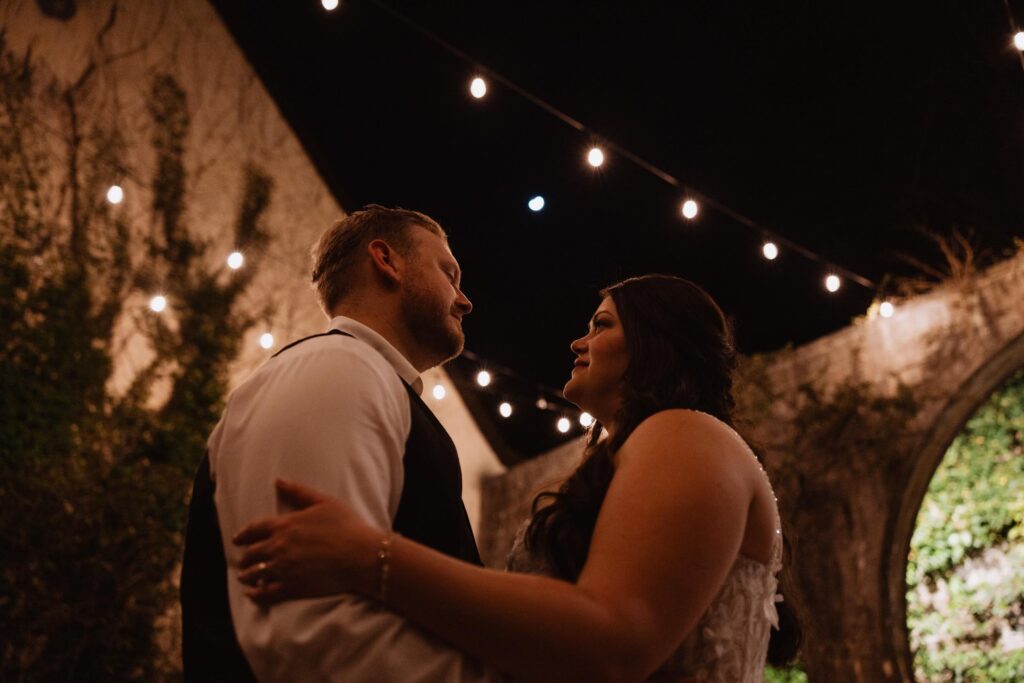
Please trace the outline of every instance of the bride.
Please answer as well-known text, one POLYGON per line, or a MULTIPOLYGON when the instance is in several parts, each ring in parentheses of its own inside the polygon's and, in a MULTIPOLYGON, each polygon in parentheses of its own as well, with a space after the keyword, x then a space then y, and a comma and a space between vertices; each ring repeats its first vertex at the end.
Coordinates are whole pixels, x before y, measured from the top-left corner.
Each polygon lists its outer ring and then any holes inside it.
POLYGON ((638 680, 761 681, 771 633, 774 664, 792 658, 799 636, 778 632, 777 576, 783 560, 779 515, 770 482, 753 452, 731 426, 731 379, 735 358, 730 327, 716 303, 698 286, 679 278, 655 275, 626 280, 606 289, 585 335, 570 345, 577 358, 563 395, 596 419, 582 462, 557 491, 537 496, 531 521, 520 533, 509 559, 509 572, 484 569, 454 559, 362 521, 343 503, 299 484, 277 481, 279 496, 297 511, 249 524, 233 541, 246 547, 239 576, 250 598, 264 604, 344 592, 367 596, 506 674, 525 680, 638 680))

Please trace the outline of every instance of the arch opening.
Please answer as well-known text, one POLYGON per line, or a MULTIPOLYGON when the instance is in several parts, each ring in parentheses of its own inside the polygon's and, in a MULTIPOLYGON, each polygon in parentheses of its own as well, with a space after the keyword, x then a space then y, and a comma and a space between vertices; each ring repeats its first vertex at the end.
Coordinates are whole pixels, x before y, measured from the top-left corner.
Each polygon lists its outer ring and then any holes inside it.
POLYGON ((930 480, 918 510, 906 564, 906 619, 916 678, 922 681, 984 680, 1017 681, 1024 679, 1024 368, 1019 368, 976 409, 945 451, 930 480))

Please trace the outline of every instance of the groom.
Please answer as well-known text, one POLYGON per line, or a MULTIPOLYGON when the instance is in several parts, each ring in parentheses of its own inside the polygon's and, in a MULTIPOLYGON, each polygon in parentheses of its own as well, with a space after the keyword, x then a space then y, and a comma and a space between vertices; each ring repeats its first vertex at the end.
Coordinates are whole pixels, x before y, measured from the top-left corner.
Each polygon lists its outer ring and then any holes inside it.
POLYGON ((213 432, 193 490, 182 577, 183 655, 186 680, 397 681, 490 681, 496 675, 371 602, 351 596, 285 602, 267 610, 246 599, 237 580, 238 548, 223 542, 253 519, 283 512, 274 494, 275 477, 307 483, 346 501, 370 521, 460 559, 481 564, 462 499, 460 466, 453 442, 421 399, 420 373, 461 353, 464 341, 461 320, 473 307, 460 288, 461 272, 440 225, 422 213, 371 205, 347 217, 325 232, 314 252, 313 285, 330 322, 329 332, 287 345, 232 393, 219 424, 213 432))

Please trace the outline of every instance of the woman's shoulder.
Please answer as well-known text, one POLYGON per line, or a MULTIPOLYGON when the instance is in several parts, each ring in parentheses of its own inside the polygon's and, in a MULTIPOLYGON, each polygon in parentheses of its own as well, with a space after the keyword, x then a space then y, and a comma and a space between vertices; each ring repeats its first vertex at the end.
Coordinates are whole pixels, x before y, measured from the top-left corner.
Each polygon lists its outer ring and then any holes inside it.
POLYGON ((626 441, 621 449, 625 458, 636 452, 650 453, 654 457, 663 454, 676 458, 683 455, 698 459, 711 456, 720 461, 724 452, 735 453, 737 457, 750 458, 750 448, 733 428, 718 418, 704 412, 688 409, 666 409, 653 414, 640 423, 626 441))

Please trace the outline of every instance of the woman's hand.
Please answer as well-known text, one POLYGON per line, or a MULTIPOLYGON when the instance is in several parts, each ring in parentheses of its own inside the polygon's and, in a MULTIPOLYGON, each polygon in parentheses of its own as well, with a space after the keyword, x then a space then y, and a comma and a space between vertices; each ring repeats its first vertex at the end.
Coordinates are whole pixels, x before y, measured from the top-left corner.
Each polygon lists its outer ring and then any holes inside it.
POLYGON ((377 568, 377 547, 385 533, 364 522, 352 509, 339 500, 297 483, 277 479, 275 483, 279 499, 296 511, 252 522, 233 537, 233 543, 246 548, 240 562, 239 581, 249 587, 246 596, 261 604, 268 605, 291 599, 319 597, 341 593, 374 594, 377 568))

